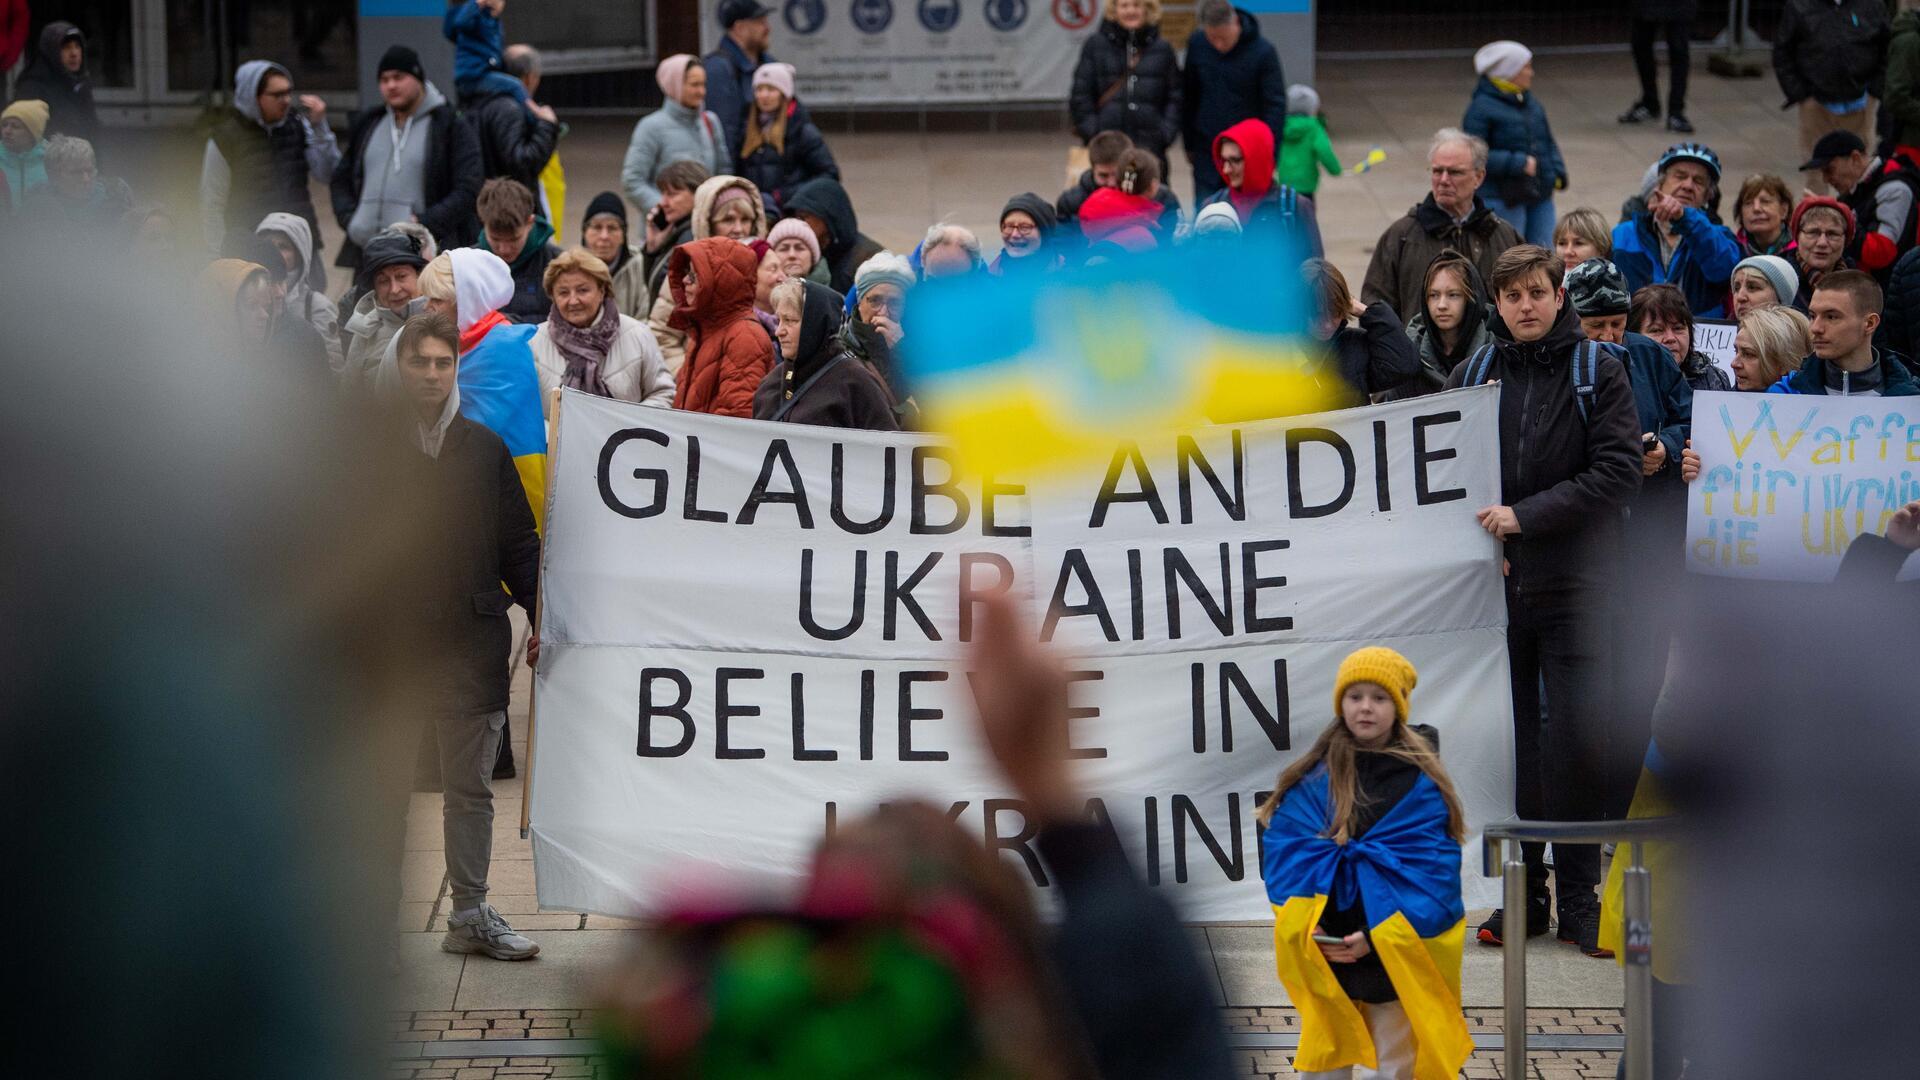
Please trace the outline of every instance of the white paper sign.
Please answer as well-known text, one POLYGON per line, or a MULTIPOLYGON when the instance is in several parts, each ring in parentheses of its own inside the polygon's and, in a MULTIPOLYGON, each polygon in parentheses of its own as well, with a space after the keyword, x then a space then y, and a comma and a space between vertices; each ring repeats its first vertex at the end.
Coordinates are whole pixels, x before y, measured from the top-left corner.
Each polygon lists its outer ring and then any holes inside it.
MULTIPOLYGON (((1253 815, 1259 796, 1333 718, 1332 677, 1349 650, 1376 642, 1402 650, 1420 671, 1412 718, 1435 726, 1473 827, 1512 813, 1511 716, 1499 547, 1475 522, 1474 511, 1498 500, 1497 388, 1482 387, 1364 409, 1149 437, 1118 448, 1107 474, 1055 479, 1028 492, 1014 479, 954 483, 945 449, 932 438, 747 421, 639 407, 568 391, 561 406, 545 551, 531 824, 541 904, 618 915, 640 914, 687 863, 795 879, 829 824, 909 793, 955 809, 957 820, 1040 886, 1046 881, 1025 815, 976 736, 965 665, 979 595, 1011 584, 1074 673, 1076 774, 1128 843, 1135 868, 1197 921, 1267 919, 1253 815)), ((1468 897, 1494 901, 1469 844, 1468 897)))
POLYGON ((1729 385, 1734 385, 1736 381, 1732 365, 1735 354, 1735 338, 1738 328, 1736 322, 1727 320, 1695 320, 1693 327, 1693 348, 1709 358, 1726 375, 1729 385))

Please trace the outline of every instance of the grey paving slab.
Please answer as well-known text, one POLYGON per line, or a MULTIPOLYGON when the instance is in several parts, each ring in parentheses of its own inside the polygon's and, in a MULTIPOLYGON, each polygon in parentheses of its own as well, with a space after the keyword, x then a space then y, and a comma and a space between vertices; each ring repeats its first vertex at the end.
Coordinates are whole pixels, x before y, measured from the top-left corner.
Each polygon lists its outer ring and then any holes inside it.
POLYGON ((452 1009, 561 1009, 592 1006, 604 974, 628 955, 641 931, 582 930, 578 931, 532 931, 525 935, 540 944, 541 955, 529 961, 503 962, 481 957, 468 957, 452 1009))
POLYGON ((442 952, 439 947, 440 934, 415 932, 395 935, 401 968, 392 988, 393 1008, 403 1011, 437 1011, 453 1009, 462 974, 464 957, 442 952))

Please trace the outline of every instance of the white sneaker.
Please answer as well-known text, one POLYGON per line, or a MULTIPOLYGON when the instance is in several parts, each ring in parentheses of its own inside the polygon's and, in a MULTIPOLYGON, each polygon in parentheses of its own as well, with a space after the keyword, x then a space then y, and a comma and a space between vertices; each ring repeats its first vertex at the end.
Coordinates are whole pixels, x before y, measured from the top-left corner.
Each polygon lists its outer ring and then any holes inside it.
POLYGON ((499 913, 489 905, 483 904, 472 913, 464 916, 457 914, 449 918, 449 928, 441 943, 442 950, 450 953, 487 955, 495 959, 511 961, 530 959, 539 953, 539 944, 514 932, 499 913))

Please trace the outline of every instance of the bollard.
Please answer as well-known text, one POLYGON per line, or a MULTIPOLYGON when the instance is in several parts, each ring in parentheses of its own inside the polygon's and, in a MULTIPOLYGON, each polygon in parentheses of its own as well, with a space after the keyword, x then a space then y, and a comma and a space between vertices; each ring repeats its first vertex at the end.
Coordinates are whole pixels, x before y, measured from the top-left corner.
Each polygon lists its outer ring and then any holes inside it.
POLYGON ((1526 947, 1528 939, 1527 912, 1527 877, 1521 841, 1505 838, 1502 842, 1502 875, 1504 895, 1503 931, 1504 945, 1503 967, 1504 979, 1504 1051, 1507 1077, 1522 1078, 1527 1077, 1526 947))
POLYGON ((1652 946, 1650 874, 1644 864, 1644 843, 1635 842, 1625 845, 1630 860, 1623 879, 1623 949, 1626 1044, 1625 1055, 1625 1075, 1628 1080, 1653 1080, 1652 976, 1651 957, 1652 946))

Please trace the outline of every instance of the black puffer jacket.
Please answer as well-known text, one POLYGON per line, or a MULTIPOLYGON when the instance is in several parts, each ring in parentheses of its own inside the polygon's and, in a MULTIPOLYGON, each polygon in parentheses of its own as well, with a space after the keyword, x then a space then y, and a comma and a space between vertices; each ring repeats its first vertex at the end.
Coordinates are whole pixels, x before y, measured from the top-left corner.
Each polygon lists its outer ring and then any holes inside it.
MULTIPOLYGON (((1511 595, 1605 589, 1617 584, 1612 561, 1618 550, 1621 512, 1640 488, 1642 456, 1637 408, 1626 370, 1611 353, 1603 354, 1597 367, 1595 392, 1585 421, 1577 408, 1570 367, 1575 347, 1584 339, 1571 304, 1565 304, 1549 334, 1537 342, 1516 343, 1499 315, 1494 316, 1495 351, 1488 378, 1500 382, 1501 502, 1513 509, 1521 531, 1503 545, 1511 567, 1506 584, 1511 595)), ((1448 379, 1449 388, 1463 385, 1469 365, 1462 364, 1448 379)))
MULTIPOLYGON (((761 141, 750 151, 738 146, 735 151, 740 176, 752 182, 769 202, 768 213, 775 214, 798 186, 819 176, 839 180, 841 174, 824 137, 797 101, 785 105, 786 115, 782 144, 778 149, 769 141, 761 141)), ((751 131, 759 126, 757 112, 751 102, 742 123, 744 131, 751 131)))
POLYGON ((1364 399, 1403 385, 1419 375, 1421 368, 1420 357, 1400 320, 1391 307, 1382 301, 1367 306, 1358 319, 1358 326, 1341 326, 1327 344, 1344 381, 1364 399))
POLYGON ((67 72, 60 55, 64 42, 76 38, 85 46, 85 37, 71 22, 55 21, 43 26, 26 68, 16 83, 12 100, 42 100, 49 106, 49 118, 43 135, 49 137, 58 134, 85 139, 94 144, 99 158, 99 125, 91 83, 84 65, 79 73, 67 72))
POLYGON ((1904 254, 1893 267, 1886 287, 1882 322, 1875 338, 1875 344, 1908 357, 1920 357, 1920 248, 1904 254))
POLYGON ((1180 71, 1172 45, 1160 37, 1158 27, 1151 24, 1130 32, 1109 18, 1084 43, 1074 74, 1069 102, 1074 128, 1084 142, 1103 130, 1121 130, 1138 146, 1165 160, 1166 149, 1180 132, 1182 87, 1180 71))
POLYGON ((540 197, 539 175, 555 150, 560 131, 557 124, 533 117, 509 94, 499 93, 470 99, 462 112, 474 125, 479 136, 484 178, 508 177, 520 182, 534 194, 537 204, 540 197))
POLYGON ((1853 102, 1866 94, 1881 96, 1892 23, 1881 0, 1787 0, 1773 36, 1773 60, 1776 77, 1789 106, 1810 98, 1823 103, 1853 102))

